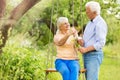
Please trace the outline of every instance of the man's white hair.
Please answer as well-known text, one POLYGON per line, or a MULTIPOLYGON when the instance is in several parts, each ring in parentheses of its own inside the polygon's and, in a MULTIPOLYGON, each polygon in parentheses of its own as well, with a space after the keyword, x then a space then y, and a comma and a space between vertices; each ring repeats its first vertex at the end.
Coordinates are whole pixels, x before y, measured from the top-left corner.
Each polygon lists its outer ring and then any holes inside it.
POLYGON ((68 23, 68 18, 66 17, 59 17, 57 21, 57 29, 58 27, 58 30, 61 25, 62 24, 67 21, 68 23))
POLYGON ((92 12, 96 12, 98 16, 100 13, 101 8, 99 3, 94 1, 89 1, 91 2, 87 2, 85 6, 85 7, 89 7, 92 12))

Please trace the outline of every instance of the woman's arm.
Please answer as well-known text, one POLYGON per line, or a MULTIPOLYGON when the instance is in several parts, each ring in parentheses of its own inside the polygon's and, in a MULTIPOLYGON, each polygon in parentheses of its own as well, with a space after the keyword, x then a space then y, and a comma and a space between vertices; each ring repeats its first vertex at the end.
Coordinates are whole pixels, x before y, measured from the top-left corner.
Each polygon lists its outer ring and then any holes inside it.
POLYGON ((67 40, 68 39, 70 35, 66 34, 64 37, 59 40, 54 41, 55 44, 59 46, 60 46, 64 45, 67 40))
POLYGON ((67 40, 69 37, 69 36, 74 34, 75 32, 71 30, 67 30, 69 31, 65 34, 63 35, 65 36, 59 35, 61 34, 56 34, 54 37, 54 43, 59 46, 60 46, 64 45, 67 40))

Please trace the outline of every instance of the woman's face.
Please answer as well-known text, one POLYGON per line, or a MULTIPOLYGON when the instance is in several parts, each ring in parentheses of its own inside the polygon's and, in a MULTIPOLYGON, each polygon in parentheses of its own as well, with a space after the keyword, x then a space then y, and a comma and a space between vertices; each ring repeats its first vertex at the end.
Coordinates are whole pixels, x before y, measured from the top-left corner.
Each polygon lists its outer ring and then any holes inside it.
POLYGON ((65 21, 61 24, 60 29, 62 31, 66 31, 70 29, 70 25, 68 21, 65 21))

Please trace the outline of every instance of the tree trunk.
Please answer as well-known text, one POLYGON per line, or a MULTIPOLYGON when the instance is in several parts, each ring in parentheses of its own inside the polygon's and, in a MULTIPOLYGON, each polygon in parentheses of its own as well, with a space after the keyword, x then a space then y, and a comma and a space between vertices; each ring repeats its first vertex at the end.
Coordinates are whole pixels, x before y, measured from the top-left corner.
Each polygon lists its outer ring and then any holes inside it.
MULTIPOLYGON (((23 0, 17 7, 12 10, 14 11, 12 11, 10 16, 7 21, 6 21, 4 25, 3 24, 0 30, 1 35, 0 38, 1 36, 0 45, 0 53, 2 53, 2 49, 5 45, 8 38, 8 33, 10 29, 14 27, 15 24, 27 11, 37 3, 41 0, 23 0)), ((5 0, 1 0, 3 1, 5 0)))
POLYGON ((6 2, 6 0, 0 0, 0 18, 2 18, 5 12, 6 2))

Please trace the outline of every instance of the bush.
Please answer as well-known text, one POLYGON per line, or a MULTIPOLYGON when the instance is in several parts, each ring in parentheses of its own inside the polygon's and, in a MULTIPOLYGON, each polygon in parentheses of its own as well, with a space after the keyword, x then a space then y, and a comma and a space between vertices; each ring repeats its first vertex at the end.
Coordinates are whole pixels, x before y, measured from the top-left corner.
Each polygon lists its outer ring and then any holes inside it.
POLYGON ((24 47, 16 47, 16 45, 9 45, 8 47, 8 45, 4 48, 4 52, 0 57, 0 80, 44 80, 45 75, 44 72, 45 66, 44 61, 45 63, 44 59, 45 60, 43 56, 43 55, 45 52, 41 50, 41 51, 36 50, 36 49, 24 47))

